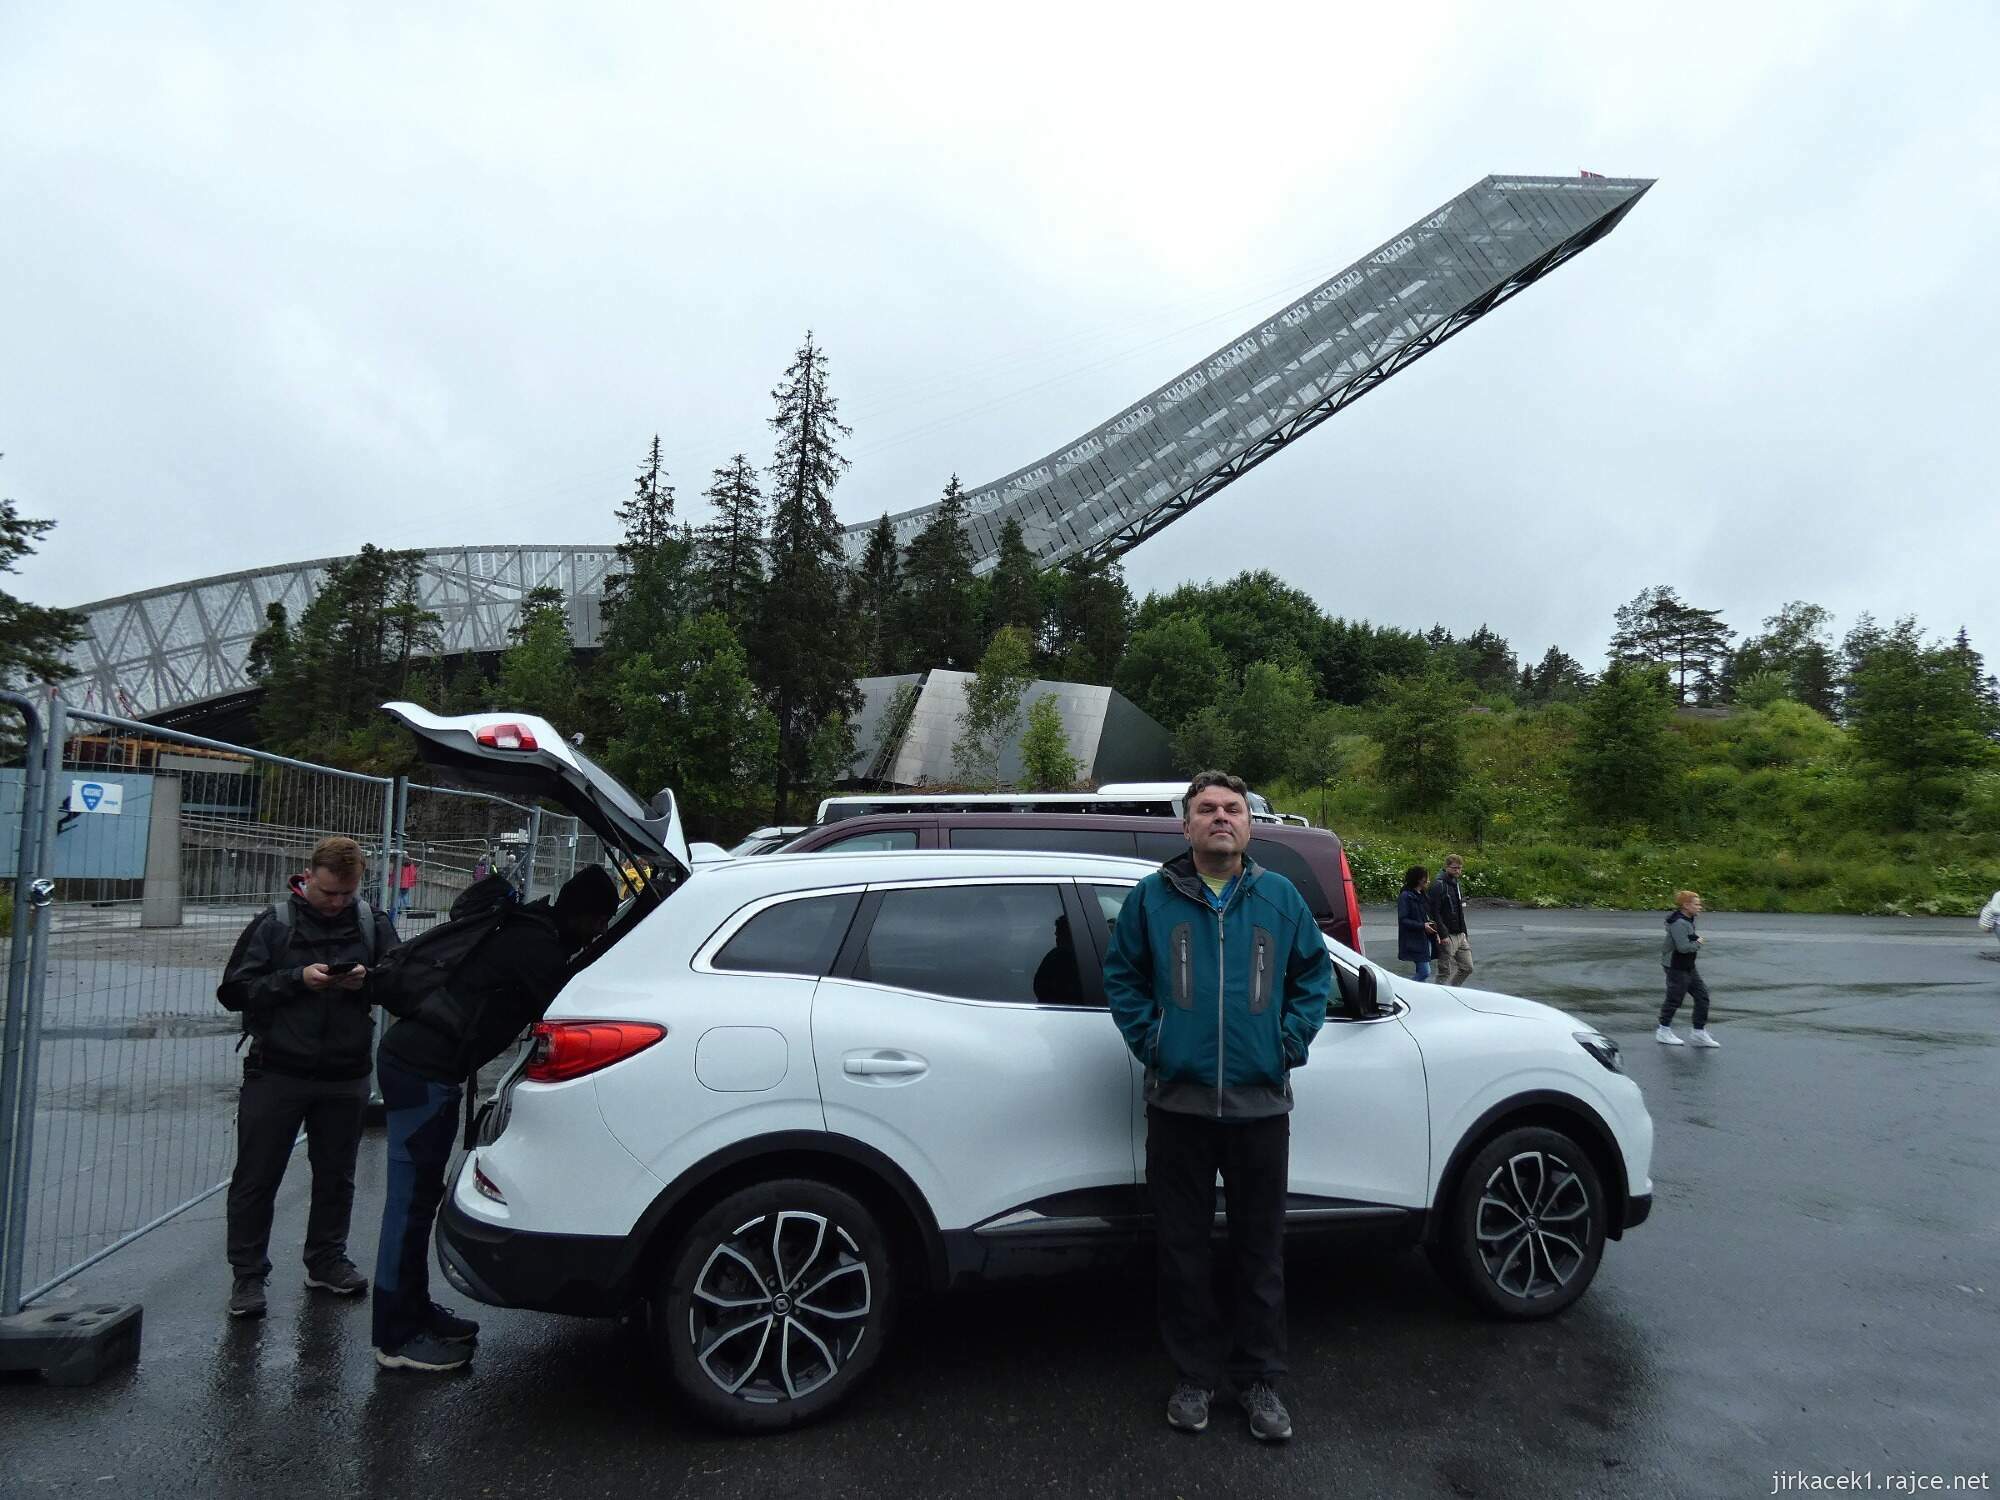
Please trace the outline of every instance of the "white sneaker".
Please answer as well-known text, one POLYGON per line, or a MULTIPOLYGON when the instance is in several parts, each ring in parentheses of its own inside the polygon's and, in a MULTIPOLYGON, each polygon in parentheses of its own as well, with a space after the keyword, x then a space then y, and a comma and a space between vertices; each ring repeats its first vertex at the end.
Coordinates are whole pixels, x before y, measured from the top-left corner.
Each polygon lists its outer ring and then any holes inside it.
POLYGON ((1689 1041, 1692 1046, 1710 1048, 1719 1048, 1720 1043, 1710 1035, 1706 1029, 1694 1029, 1691 1034, 1689 1041))
POLYGON ((1687 1044, 1669 1027, 1663 1025, 1656 1028, 1655 1040, 1663 1045, 1674 1046, 1681 1046, 1687 1044))

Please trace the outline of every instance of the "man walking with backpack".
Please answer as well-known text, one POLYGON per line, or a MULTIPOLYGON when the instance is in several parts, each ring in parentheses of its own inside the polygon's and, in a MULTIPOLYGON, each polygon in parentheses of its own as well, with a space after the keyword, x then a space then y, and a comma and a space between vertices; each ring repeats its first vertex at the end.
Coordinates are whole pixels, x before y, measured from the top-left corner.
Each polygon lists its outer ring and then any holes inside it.
POLYGON ((436 1372, 468 1365, 479 1327, 429 1300, 429 1237, 442 1200, 464 1080, 503 1052, 525 1028, 542 1017, 568 978, 572 956, 605 930, 618 905, 616 886, 605 870, 592 866, 566 882, 554 900, 519 904, 501 876, 488 876, 460 897, 449 921, 406 948, 387 984, 400 1018, 386 1033, 377 1055, 377 1073, 386 1112, 388 1167, 373 1306, 373 1342, 378 1366, 436 1372))
POLYGON ((364 874, 364 856, 354 839, 336 836, 321 840, 285 900, 259 912, 238 938, 216 992, 223 1007, 241 1014, 248 1043, 237 1115, 237 1157, 227 1197, 227 1247, 233 1278, 228 1314, 241 1319, 264 1316, 274 1202, 302 1126, 312 1172, 312 1195, 305 1240, 306 1286, 338 1295, 358 1296, 369 1284, 346 1255, 356 1162, 366 1106, 373 1021, 366 985, 372 968, 398 945, 393 922, 357 896, 364 874))

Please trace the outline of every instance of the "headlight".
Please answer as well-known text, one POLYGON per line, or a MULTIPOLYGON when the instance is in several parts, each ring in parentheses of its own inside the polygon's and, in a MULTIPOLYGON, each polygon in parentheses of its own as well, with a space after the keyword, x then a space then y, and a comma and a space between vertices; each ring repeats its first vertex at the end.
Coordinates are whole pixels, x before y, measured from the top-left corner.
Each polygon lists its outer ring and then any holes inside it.
POLYGON ((1622 1072, 1619 1047, 1614 1041, 1600 1033, 1592 1031, 1580 1031, 1573 1034, 1575 1041, 1607 1069, 1615 1073, 1622 1072))

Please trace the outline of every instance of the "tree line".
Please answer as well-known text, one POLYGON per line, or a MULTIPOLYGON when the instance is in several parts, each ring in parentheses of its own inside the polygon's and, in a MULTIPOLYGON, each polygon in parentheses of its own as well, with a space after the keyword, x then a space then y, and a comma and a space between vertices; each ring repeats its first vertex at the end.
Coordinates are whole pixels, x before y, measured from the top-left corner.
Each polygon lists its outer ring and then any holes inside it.
MULTIPOLYGON (((1599 818, 1639 818, 1669 795, 1674 755, 1665 728, 1677 708, 1767 708, 1788 701, 1848 730, 1855 756, 1882 779, 1884 816, 1905 827, 1950 805, 1969 774, 1994 762, 2000 691, 1963 629, 1941 642, 1908 617, 1883 627, 1866 613, 1836 642, 1826 608, 1793 600, 1743 638, 1721 616, 1658 584, 1617 609, 1605 666, 1596 674, 1556 645, 1531 660, 1486 624, 1461 638, 1440 624, 1420 631, 1327 615, 1309 595, 1262 570, 1133 599, 1117 564, 1038 569, 1015 522, 1003 527, 996 566, 975 575, 962 485, 950 476, 925 527, 901 546, 885 514, 850 564, 829 498, 847 464, 826 354, 809 333, 772 391, 772 457, 761 469, 740 451, 708 477, 705 521, 685 522, 656 435, 616 516, 622 534, 605 584, 599 651, 581 660, 560 591, 531 593, 498 662, 444 657, 438 618, 420 605, 420 554, 368 547, 335 566, 296 622, 275 604, 249 652, 248 674, 265 689, 259 735, 273 749, 375 771, 412 769, 410 743, 375 710, 386 697, 409 697, 454 713, 505 706, 583 729, 590 752, 638 789, 674 785, 704 831, 729 831, 758 816, 786 817, 855 762, 856 678, 950 667, 975 673, 954 750, 965 783, 992 785, 1005 749, 1020 739, 1027 785, 1068 786, 1078 774, 1053 703, 1023 701, 1035 677, 1112 684, 1171 731, 1178 771, 1228 764, 1256 783, 1328 788, 1364 739, 1379 747, 1385 773, 1411 807, 1458 806, 1475 827, 1493 794, 1462 762, 1467 709, 1548 711, 1574 727, 1569 776, 1578 807, 1599 818)), ((78 617, 0 598, 7 671, 55 682, 71 674, 60 654, 78 639, 78 617)), ((0 566, 10 566, 51 523, 19 519, 10 500, 0 516, 0 566)), ((891 738, 915 697, 908 692, 887 708, 891 738)))

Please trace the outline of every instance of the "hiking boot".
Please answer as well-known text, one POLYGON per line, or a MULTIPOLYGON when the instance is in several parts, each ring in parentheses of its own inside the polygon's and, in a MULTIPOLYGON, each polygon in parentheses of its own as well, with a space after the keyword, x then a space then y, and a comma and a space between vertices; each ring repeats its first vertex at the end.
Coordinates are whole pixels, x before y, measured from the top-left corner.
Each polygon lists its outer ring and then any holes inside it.
POLYGON ((1282 1441, 1292 1437, 1292 1422, 1287 1410, 1274 1387, 1267 1382, 1257 1380, 1239 1393, 1238 1402, 1248 1415, 1251 1434, 1261 1441, 1282 1441))
POLYGON ((267 1305, 265 1277, 250 1275, 239 1275, 234 1278, 228 1305, 228 1315, 233 1318, 259 1318, 266 1315, 267 1305))
POLYGON ((470 1363, 474 1351, 467 1343, 447 1342, 426 1331, 392 1350, 374 1349, 376 1364, 385 1369, 409 1369, 427 1372, 444 1372, 464 1367, 470 1363))
POLYGON ((1662 1025, 1657 1027, 1655 1034, 1655 1040, 1663 1045, 1674 1046, 1687 1045, 1670 1027, 1662 1025))
POLYGON ((343 1296, 356 1296, 368 1290, 369 1282, 350 1261, 342 1258, 316 1270, 308 1268, 304 1284, 309 1288, 322 1290, 343 1296))
POLYGON ((467 1343, 476 1340, 480 1327, 476 1321, 458 1316, 449 1309, 433 1302, 430 1306, 425 1332, 443 1343, 467 1343))
POLYGON ((1201 1432, 1208 1424, 1212 1391, 1183 1380, 1176 1387, 1167 1404, 1167 1421, 1176 1429, 1191 1432, 1201 1432))
POLYGON ((1720 1043, 1704 1028, 1697 1028, 1691 1032, 1689 1044, 1701 1048, 1720 1048, 1720 1043))

